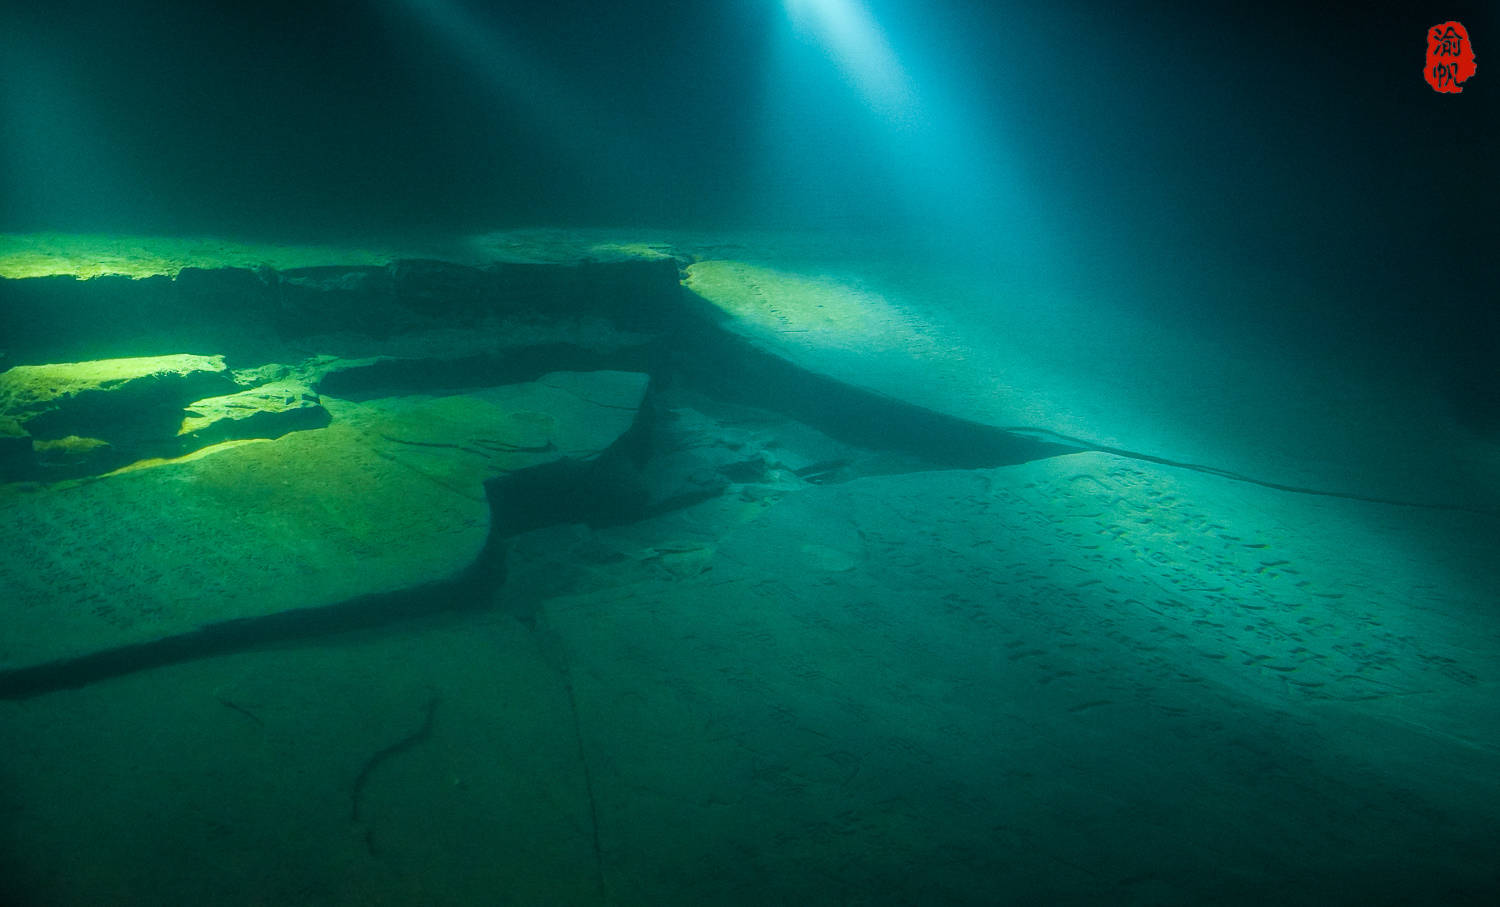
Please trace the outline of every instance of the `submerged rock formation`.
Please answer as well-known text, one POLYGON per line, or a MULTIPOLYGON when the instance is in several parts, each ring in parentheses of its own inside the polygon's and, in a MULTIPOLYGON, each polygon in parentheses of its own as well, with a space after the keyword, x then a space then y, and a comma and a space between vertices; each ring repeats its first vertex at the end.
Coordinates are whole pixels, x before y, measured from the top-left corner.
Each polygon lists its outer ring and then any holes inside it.
POLYGON ((283 379, 232 394, 198 400, 188 406, 178 432, 178 436, 191 440, 198 446, 234 439, 255 438, 274 439, 292 431, 320 428, 328 424, 331 417, 313 388, 304 382, 283 379))
POLYGON ((11 485, 0 496, 0 519, 8 528, 8 544, 0 548, 0 584, 8 593, 0 609, 0 672, 7 673, 167 639, 221 625, 426 588, 457 580, 478 559, 490 532, 491 514, 484 483, 562 462, 586 464, 596 459, 632 427, 647 390, 647 376, 625 372, 553 373, 532 382, 441 396, 406 396, 357 403, 328 399, 332 422, 321 430, 293 432, 271 441, 232 441, 171 462, 141 464, 106 477, 32 491, 11 485))
POLYGON ((185 405, 199 399, 237 389, 222 356, 175 355, 16 366, 0 374, 0 437, 29 438, 37 456, 28 462, 22 454, 6 469, 4 456, 0 456, 0 481, 16 478, 60 478, 85 472, 96 472, 146 457, 173 455, 185 405))

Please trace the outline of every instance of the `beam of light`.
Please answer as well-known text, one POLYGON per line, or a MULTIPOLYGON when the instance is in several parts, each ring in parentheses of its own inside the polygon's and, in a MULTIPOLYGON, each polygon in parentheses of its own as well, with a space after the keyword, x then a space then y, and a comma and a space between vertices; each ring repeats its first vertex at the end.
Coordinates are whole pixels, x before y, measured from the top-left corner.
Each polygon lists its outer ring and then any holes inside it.
POLYGON ((1052 217, 1034 179, 1037 162, 1027 151, 1026 105, 1008 102, 1005 92, 974 84, 967 56, 986 46, 963 35, 964 19, 930 14, 920 0, 889 0, 879 7, 887 18, 876 22, 873 0, 780 0, 786 27, 767 68, 760 201, 768 217, 884 233, 900 230, 935 251, 989 244, 983 254, 1011 272, 1035 268, 1051 239, 1052 217))
POLYGON ((599 166, 601 149, 607 149, 616 166, 628 172, 630 163, 643 157, 630 138, 630 130, 607 110, 589 102, 583 93, 570 89, 564 76, 530 49, 519 38, 477 15, 455 0, 385 0, 419 28, 440 40, 444 48, 504 107, 502 111, 474 111, 476 117, 506 112, 519 122, 510 123, 510 128, 547 142, 580 172, 599 166))
POLYGON ((528 53, 525 47, 451 0, 396 0, 416 24, 442 40, 449 52, 489 89, 508 103, 523 109, 528 116, 558 124, 586 121, 586 115, 562 89, 558 79, 528 53))
POLYGON ((788 16, 800 33, 815 40, 830 56, 852 86, 872 109, 890 121, 907 125, 918 115, 918 100, 912 82, 875 19, 859 0, 784 0, 788 16))
MULTIPOLYGON (((96 111, 89 108, 87 85, 62 57, 45 53, 45 44, 34 45, 15 35, 0 35, 0 198, 4 198, 4 219, 21 218, 28 228, 98 222, 114 213, 109 208, 138 195, 117 161, 117 154, 96 111)), ((0 225, 0 230, 17 228, 16 221, 0 225)))

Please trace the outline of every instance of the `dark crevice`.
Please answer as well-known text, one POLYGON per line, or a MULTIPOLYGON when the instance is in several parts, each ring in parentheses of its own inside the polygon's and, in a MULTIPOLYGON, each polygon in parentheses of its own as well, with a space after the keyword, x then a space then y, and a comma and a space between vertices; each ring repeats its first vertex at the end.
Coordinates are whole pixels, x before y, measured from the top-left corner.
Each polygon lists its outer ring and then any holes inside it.
POLYGON ((448 389, 503 385, 533 381, 549 372, 611 370, 648 372, 652 369, 654 352, 650 343, 594 348, 581 345, 553 343, 462 356, 388 357, 338 369, 327 374, 317 384, 318 393, 357 402, 387 396, 440 392, 448 389))
MULTIPOLYGON (((640 513, 641 496, 622 491, 617 477, 628 472, 641 443, 637 426, 590 463, 565 460, 503 476, 485 483, 492 510, 490 532, 479 557, 457 577, 394 591, 360 596, 330 605, 295 609, 259 616, 227 620, 173 636, 0 672, 0 699, 22 699, 59 690, 72 689, 132 673, 259 648, 266 648, 451 614, 489 609, 504 578, 505 539, 516 533, 558 523, 574 521, 600 523, 628 521, 640 513)), ((514 614, 525 622, 530 615, 514 614)))
POLYGON ((455 581, 424 584, 410 589, 356 597, 333 605, 289 610, 266 615, 224 621, 161 639, 112 648, 80 656, 0 672, 0 699, 23 699, 55 691, 78 688, 120 676, 202 659, 380 627, 402 621, 433 616, 441 613, 477 609, 487 598, 476 594, 475 571, 471 570, 455 581))
POLYGON ((440 701, 438 696, 430 696, 424 707, 424 716, 419 726, 393 743, 373 753, 366 761, 352 784, 350 798, 351 803, 350 818, 352 823, 365 826, 364 839, 365 847, 370 856, 378 858, 373 829, 362 815, 361 809, 365 788, 375 770, 390 759, 409 750, 424 741, 431 735, 436 709, 440 701))
POLYGON ((589 810, 589 825, 596 889, 602 901, 607 900, 608 887, 605 879, 598 804, 592 771, 585 740, 571 664, 560 636, 551 626, 538 626, 533 622, 532 629, 540 649, 556 670, 565 691, 571 716, 575 747, 589 810))
POLYGON ((1077 439, 1046 429, 1018 427, 996 428, 996 430, 1023 436, 1041 435, 1051 439, 1051 443, 1068 447, 1070 452, 1098 452, 1135 460, 1212 475, 1224 479, 1291 493, 1336 498, 1385 505, 1467 513, 1491 517, 1500 517, 1500 511, 1447 503, 1398 499, 1319 489, 1273 482, 1213 466, 1176 460, 1077 439))

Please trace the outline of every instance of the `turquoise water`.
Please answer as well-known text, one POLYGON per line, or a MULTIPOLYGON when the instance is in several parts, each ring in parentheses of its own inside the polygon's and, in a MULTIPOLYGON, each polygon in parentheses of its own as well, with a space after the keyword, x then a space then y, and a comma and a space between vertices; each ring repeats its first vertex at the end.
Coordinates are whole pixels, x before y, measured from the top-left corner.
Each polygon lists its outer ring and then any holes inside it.
POLYGON ((997 9, 966 1, 551 5, 397 0, 225 10, 156 1, 0 15, 0 904, 1492 904, 1500 892, 1500 724, 1495 707, 1500 470, 1494 263, 1487 252, 1494 100, 1483 61, 1462 95, 1437 96, 1420 77, 1424 28, 1459 17, 1477 42, 1495 33, 1483 9, 1359 10, 1323 21, 1328 41, 1308 41, 1305 9, 997 9))

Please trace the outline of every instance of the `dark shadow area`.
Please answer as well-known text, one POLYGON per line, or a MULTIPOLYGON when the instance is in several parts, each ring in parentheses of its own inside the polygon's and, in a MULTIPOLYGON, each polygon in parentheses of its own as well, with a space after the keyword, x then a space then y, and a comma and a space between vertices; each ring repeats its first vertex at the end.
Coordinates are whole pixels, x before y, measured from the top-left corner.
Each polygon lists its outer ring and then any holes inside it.
POLYGON ((559 342, 513 348, 490 353, 450 357, 382 358, 328 373, 317 384, 318 393, 357 402, 388 396, 441 392, 461 388, 486 387, 532 381, 550 372, 613 370, 653 373, 658 351, 649 343, 604 347, 559 342))

